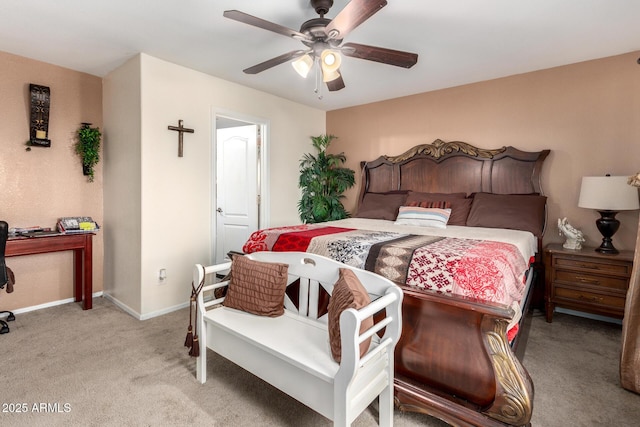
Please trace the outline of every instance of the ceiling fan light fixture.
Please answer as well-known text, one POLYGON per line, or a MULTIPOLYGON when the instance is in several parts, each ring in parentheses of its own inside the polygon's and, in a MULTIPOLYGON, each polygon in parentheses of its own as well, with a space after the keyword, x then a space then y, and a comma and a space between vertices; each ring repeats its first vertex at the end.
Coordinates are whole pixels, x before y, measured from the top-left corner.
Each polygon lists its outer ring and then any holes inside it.
POLYGON ((301 77, 306 78, 313 65, 314 62, 310 55, 306 54, 293 61, 292 60, 292 65, 295 70, 301 77))
POLYGON ((320 61, 323 77, 323 82, 329 82, 334 80, 340 77, 339 69, 341 64, 341 56, 336 52, 329 49, 325 49, 321 54, 320 61))
POLYGON ((323 82, 330 82, 340 77, 340 73, 336 70, 337 71, 327 71, 323 69, 323 82))
POLYGON ((336 52, 329 49, 324 49, 321 54, 321 59, 323 70, 328 71, 335 71, 340 68, 341 62, 341 56, 336 52))

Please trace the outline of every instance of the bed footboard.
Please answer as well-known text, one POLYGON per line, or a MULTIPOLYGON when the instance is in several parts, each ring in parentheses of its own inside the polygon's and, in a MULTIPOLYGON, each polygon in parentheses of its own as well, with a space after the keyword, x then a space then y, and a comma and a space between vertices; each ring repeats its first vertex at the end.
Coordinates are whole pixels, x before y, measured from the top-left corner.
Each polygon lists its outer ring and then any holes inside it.
POLYGON ((529 425, 532 413, 533 395, 533 384, 526 370, 515 356, 506 338, 507 325, 512 315, 511 311, 501 306, 404 289, 405 296, 403 304, 403 333, 395 352, 395 404, 402 410, 426 413, 458 426, 518 426, 529 425))

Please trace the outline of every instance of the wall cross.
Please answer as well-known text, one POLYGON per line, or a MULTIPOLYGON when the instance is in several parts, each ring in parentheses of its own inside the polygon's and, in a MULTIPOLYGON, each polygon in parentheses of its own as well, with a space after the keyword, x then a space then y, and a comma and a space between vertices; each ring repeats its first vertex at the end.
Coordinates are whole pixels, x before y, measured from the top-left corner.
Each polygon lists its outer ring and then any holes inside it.
POLYGON ((185 132, 190 133, 194 133, 194 129, 190 129, 183 127, 183 120, 178 120, 178 126, 168 126, 169 131, 170 130, 176 131, 179 133, 178 142, 178 157, 183 157, 183 135, 185 132))

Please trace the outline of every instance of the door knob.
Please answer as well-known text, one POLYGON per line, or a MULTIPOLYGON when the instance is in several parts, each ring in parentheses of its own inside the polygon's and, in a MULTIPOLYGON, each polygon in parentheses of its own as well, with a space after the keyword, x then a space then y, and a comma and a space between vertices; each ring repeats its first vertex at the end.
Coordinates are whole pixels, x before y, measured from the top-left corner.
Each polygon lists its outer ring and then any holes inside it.
POLYGON ((218 207, 217 210, 218 213, 222 213, 223 212, 222 208, 218 207))

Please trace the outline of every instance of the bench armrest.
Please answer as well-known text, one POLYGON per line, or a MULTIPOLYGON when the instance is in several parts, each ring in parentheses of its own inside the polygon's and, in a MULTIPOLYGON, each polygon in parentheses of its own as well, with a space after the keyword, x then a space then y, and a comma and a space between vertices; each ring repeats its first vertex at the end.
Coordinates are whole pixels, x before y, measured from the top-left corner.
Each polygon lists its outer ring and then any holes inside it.
POLYGON ((341 361, 339 370, 336 376, 336 381, 340 378, 347 380, 353 378, 357 369, 366 364, 377 355, 384 351, 389 351, 391 364, 393 360, 393 351, 401 333, 401 304, 403 296, 402 290, 394 285, 387 288, 385 295, 359 310, 351 308, 343 311, 340 318, 341 352, 341 361), (371 346, 367 353, 361 358, 359 344, 383 329, 386 328, 378 346, 371 346), (360 333, 361 321, 383 310, 385 311, 385 317, 370 328, 360 333))
MULTIPOLYGON (((196 288, 204 279, 206 281, 207 276, 215 273, 228 270, 231 266, 231 261, 219 264, 205 267, 200 264, 196 264, 193 273, 193 284, 196 288)), ((197 307, 200 315, 203 315, 207 308, 214 305, 222 303, 224 296, 220 298, 215 299, 205 302, 204 299, 204 293, 209 291, 228 286, 229 280, 206 285, 205 284, 197 296, 197 307)))

